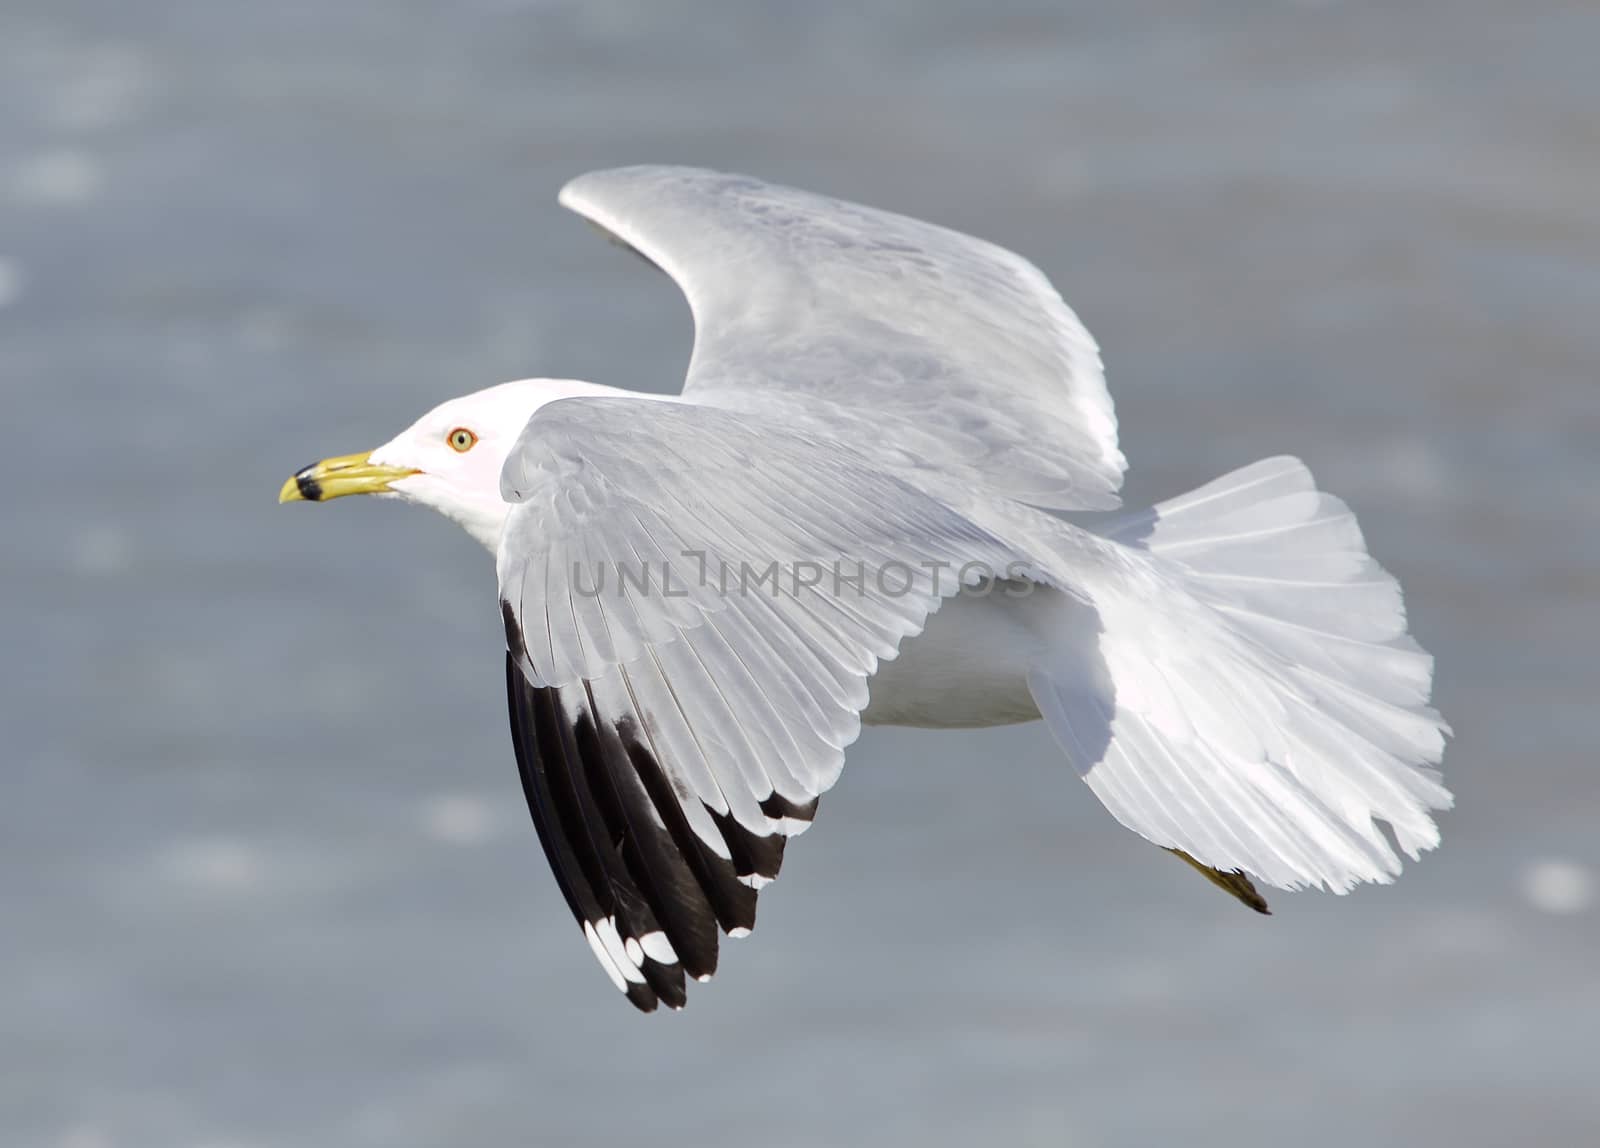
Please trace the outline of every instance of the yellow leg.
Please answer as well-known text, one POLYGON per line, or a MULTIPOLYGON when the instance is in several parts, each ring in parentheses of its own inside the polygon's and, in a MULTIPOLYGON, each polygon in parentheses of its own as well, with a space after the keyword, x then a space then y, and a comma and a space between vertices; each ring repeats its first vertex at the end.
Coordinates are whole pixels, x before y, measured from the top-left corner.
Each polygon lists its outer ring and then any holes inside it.
POLYGON ((1261 914, 1270 915, 1271 911, 1266 901, 1245 874, 1239 870, 1222 871, 1203 864, 1185 852, 1174 848, 1166 850, 1184 861, 1212 883, 1234 897, 1249 908, 1261 914))

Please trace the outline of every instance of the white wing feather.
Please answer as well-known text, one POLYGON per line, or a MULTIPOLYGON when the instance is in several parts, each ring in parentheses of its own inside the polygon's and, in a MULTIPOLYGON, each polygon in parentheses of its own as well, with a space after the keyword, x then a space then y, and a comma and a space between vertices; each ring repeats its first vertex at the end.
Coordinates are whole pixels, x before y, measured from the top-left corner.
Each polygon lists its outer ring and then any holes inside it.
MULTIPOLYGON (((571 687, 620 667, 638 692, 670 694, 699 752, 686 755, 682 777, 704 801, 761 834, 774 828, 753 806, 773 793, 800 804, 833 784, 867 698, 866 680, 958 585, 949 570, 966 563, 1000 571, 1023 556, 936 499, 863 461, 851 450, 751 416, 690 405, 620 399, 567 399, 548 405, 533 417, 505 467, 502 493, 513 504, 497 559, 501 593, 515 620, 523 670, 533 687, 571 687)), ((645 721, 662 724, 661 737, 688 745, 675 716, 668 731, 665 707, 645 707, 645 721)))
POLYGON ((981 482, 988 490, 1042 506, 1070 509, 1115 508, 1126 462, 1117 445, 1116 422, 1095 342, 1038 269, 1011 251, 925 222, 741 176, 683 167, 642 166, 588 173, 565 186, 560 201, 665 270, 681 287, 694 313, 697 334, 683 394, 695 402, 784 413, 792 420, 812 420, 893 465, 924 465, 981 482))

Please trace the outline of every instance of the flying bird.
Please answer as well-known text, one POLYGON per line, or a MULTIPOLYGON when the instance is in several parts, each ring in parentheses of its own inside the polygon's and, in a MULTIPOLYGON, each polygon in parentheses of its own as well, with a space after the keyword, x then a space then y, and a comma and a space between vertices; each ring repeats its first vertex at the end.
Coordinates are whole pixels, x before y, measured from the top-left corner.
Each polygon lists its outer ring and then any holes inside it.
POLYGON ((1440 838, 1430 813, 1452 803, 1436 769, 1449 728, 1429 705, 1433 661, 1408 634, 1398 583, 1369 557, 1353 514, 1292 457, 1260 460, 1154 507, 1074 522, 1064 511, 1115 511, 1126 465, 1096 343, 1039 270, 1010 250, 926 222, 742 176, 681 167, 641 166, 584 174, 561 190, 560 202, 675 279, 691 306, 697 332, 682 394, 663 397, 561 378, 513 381, 443 403, 380 448, 309 465, 284 484, 280 502, 370 494, 418 503, 455 520, 496 557, 512 741, 530 811, 556 879, 600 966, 638 1009, 684 1005, 687 979, 707 980, 718 965, 719 938, 751 931, 759 890, 778 875, 788 841, 809 827, 863 722, 954 729, 1044 720, 1065 759, 1119 823, 1177 855, 1256 910, 1267 910, 1254 882, 1287 889, 1385 883, 1440 838))

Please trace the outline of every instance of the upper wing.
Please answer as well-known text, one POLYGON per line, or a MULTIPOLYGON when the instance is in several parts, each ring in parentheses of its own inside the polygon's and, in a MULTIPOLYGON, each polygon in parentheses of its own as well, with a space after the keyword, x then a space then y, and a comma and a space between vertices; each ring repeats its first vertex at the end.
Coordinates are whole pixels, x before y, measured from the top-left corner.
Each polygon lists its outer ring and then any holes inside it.
POLYGON ((683 393, 695 400, 739 409, 786 410, 791 418, 817 417, 900 465, 928 459, 945 471, 966 472, 993 491, 1049 508, 1115 508, 1126 462, 1117 445, 1116 422, 1095 342, 1038 269, 1012 252, 968 236, 910 218, 740 176, 682 167, 640 166, 589 173, 565 185, 560 201, 665 270, 684 291, 695 317, 697 336, 683 393))
POLYGON ((527 796, 556 877, 604 969, 639 1008, 683 1004, 685 974, 705 978, 716 968, 718 928, 739 936, 754 923, 755 890, 778 873, 785 837, 805 828, 858 732, 869 677, 957 586, 962 565, 967 579, 1023 569, 1026 558, 939 500, 876 467, 849 448, 753 416, 689 404, 631 399, 567 399, 548 404, 532 418, 502 472, 502 493, 513 504, 496 562, 509 647, 508 684, 514 737, 527 796))

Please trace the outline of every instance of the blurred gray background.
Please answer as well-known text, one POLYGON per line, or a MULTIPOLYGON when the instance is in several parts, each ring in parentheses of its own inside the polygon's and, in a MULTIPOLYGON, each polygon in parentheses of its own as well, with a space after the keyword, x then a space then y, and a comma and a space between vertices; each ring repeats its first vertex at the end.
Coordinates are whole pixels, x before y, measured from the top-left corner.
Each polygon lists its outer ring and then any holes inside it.
POLYGON ((0 382, 4 395, 0 857, 0 1145, 43 1148, 589 1145, 1589 1145, 1600 1139, 1600 781, 1593 755, 1600 609, 1600 7, 1589 1, 1232 2, 767 4, 370 0, 6 0, 0 11, 0 382), (386 504, 274 505, 282 478, 314 458, 375 446, 440 399, 524 374, 571 375, 658 391, 678 388, 692 327, 675 290, 555 207, 560 182, 595 165, 675 160, 747 171, 932 218, 1025 251, 1050 274, 1104 344, 1137 503, 1173 493, 1264 454, 1295 452, 1359 511, 1374 552, 1404 580, 1416 634, 1439 656, 1438 701, 1458 732, 1445 763, 1460 809, 1443 817, 1445 845, 1390 888, 1275 897, 1276 917, 1255 917, 1110 821, 1036 727, 967 735, 871 730, 762 909, 762 925, 680 1015, 636 1016, 606 983, 562 905, 523 807, 506 733, 491 563, 443 519, 386 504))

